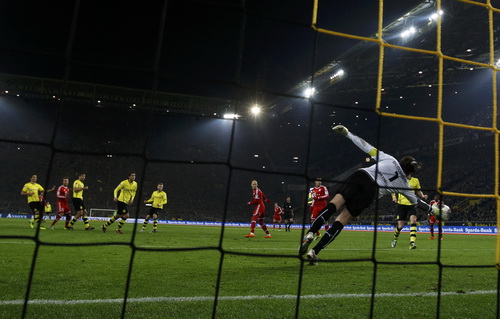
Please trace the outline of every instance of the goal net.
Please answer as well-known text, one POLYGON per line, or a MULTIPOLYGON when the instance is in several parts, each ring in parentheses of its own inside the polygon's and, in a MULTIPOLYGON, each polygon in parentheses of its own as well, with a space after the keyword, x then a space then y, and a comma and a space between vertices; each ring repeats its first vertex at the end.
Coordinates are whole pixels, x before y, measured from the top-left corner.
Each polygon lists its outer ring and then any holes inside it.
MULTIPOLYGON (((287 1, 171 0, 139 1, 7 1, 0 11, 2 42, 0 50, 0 213, 31 212, 21 190, 34 174, 45 191, 61 184, 64 177, 70 178, 69 188, 80 173, 86 173, 84 199, 95 231, 29 228, 26 222, 0 218, 0 257, 3 275, 0 284, 0 318, 26 318, 49 312, 54 317, 78 317, 88 313, 96 317, 265 318, 358 317, 362 318, 417 317, 476 317, 480 312, 499 318, 499 237, 449 235, 430 241, 427 213, 418 212, 418 231, 404 229, 395 248, 390 248, 398 212, 390 196, 377 199, 321 253, 319 267, 313 268, 297 251, 311 216, 307 195, 319 176, 333 197, 353 171, 374 164, 368 156, 331 130, 340 123, 378 149, 397 158, 409 155, 424 163, 417 177, 428 202, 436 195, 453 210, 446 231, 475 225, 496 234, 500 214, 498 100, 498 31, 500 7, 490 0, 374 1, 287 1), (263 238, 265 232, 257 225, 254 238, 245 238, 251 229, 231 226, 250 223, 253 179, 269 199, 265 220, 273 238, 263 238), (114 215, 114 190, 134 171, 138 188, 124 187, 136 196, 129 210, 131 225, 118 219, 106 229, 99 228, 114 215), (150 211, 143 203, 153 197, 161 182, 169 198, 158 219, 171 219, 188 226, 157 225, 157 221, 138 222, 150 211), (284 204, 290 196, 296 227, 290 232, 272 230, 272 206, 284 204), (89 276, 52 271, 60 267, 87 271, 92 264, 100 267, 89 276), (417 249, 408 250, 410 236, 418 238, 417 249), (189 221, 213 223, 211 227, 190 226, 189 221), (64 284, 46 285, 51 279, 64 284)), ((55 203, 53 191, 44 195, 55 203)))

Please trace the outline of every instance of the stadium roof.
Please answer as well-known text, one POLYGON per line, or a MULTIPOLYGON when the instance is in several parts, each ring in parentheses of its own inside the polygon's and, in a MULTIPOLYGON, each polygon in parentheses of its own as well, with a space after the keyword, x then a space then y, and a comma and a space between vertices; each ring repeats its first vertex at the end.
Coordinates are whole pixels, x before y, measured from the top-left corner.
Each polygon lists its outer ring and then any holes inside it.
MULTIPOLYGON (((220 114, 235 107, 234 95, 226 99, 187 94, 169 93, 164 90, 145 90, 138 87, 129 87, 70 81, 64 81, 60 79, 36 76, 28 71, 15 74, 7 73, 0 73, 0 92, 49 99, 61 98, 64 94, 64 99, 85 103, 113 105, 132 107, 142 107, 147 106, 170 111, 209 115, 220 114)), ((317 96, 316 101, 335 101, 340 104, 345 103, 354 95, 358 98, 372 98, 377 86, 379 47, 376 42, 360 41, 349 49, 336 56, 328 63, 317 70, 314 75, 298 82, 288 93, 293 96, 302 97, 304 90, 313 85, 317 96), (344 71, 343 75, 339 75, 339 70, 344 71)), ((459 59, 465 59, 488 64, 490 54, 488 11, 485 6, 475 5, 453 0, 442 0, 442 50, 445 55, 459 59)), ((383 87, 387 89, 403 89, 433 86, 438 83, 438 59, 435 55, 390 48, 385 48, 384 63, 383 87)), ((383 27, 384 41, 390 44, 424 50, 436 50, 436 21, 431 16, 437 12, 436 1, 426 0, 396 20, 383 27), (409 32, 411 26, 415 29, 413 33, 403 37, 402 32, 409 32)), ((472 80, 471 71, 484 67, 457 61, 445 60, 443 85, 453 85, 467 83, 472 80)), ((498 41, 497 33, 500 27, 495 26, 494 46, 498 41)), ((275 99, 270 105, 275 107, 280 101, 275 99)), ((370 36, 375 39, 376 34, 370 36)))

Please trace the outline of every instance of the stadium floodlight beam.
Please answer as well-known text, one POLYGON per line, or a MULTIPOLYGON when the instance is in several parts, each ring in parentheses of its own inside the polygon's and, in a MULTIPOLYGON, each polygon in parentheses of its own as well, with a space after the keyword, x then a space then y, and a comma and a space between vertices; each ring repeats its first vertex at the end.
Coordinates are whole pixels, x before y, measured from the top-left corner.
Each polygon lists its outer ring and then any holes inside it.
POLYGON ((305 88, 304 95, 306 98, 310 98, 311 96, 315 94, 315 88, 307 88, 306 90, 305 88))

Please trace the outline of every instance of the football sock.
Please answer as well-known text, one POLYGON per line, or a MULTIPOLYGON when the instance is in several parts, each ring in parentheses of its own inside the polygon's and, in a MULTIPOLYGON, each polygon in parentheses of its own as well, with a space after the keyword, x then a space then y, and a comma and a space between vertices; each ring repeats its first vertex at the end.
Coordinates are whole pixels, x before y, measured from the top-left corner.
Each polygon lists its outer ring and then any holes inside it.
POLYGON ((434 237, 434 226, 432 223, 430 226, 430 231, 431 237, 434 237))
POLYGON ((262 224, 261 227, 265 232, 265 233, 269 235, 270 234, 268 228, 267 230, 267 226, 264 224, 262 224))
POLYGON ((255 228, 256 224, 256 221, 252 221, 251 224, 251 228, 250 232, 253 233, 254 233, 255 228))
POLYGON ((417 231, 417 225, 418 224, 414 223, 410 225, 410 242, 414 242, 416 241, 417 231))
POLYGON ((104 226, 104 228, 106 228, 116 221, 117 220, 116 216, 113 216, 104 226))
POLYGON ((69 224, 71 220, 71 217, 68 213, 66 216, 65 227, 68 228, 69 226, 69 224))
POLYGON ((76 217, 73 217, 69 225, 69 227, 73 227, 74 225, 77 221, 76 217))
POLYGON ((86 229, 90 227, 89 222, 87 216, 83 216, 82 219, 84 222, 84 228, 86 229))
POLYGON ((153 224, 153 230, 156 230, 157 229, 158 221, 157 219, 154 219, 153 224))
POLYGON ((53 226, 61 219, 61 215, 57 215, 56 217, 51 224, 51 226, 53 226))
POLYGON ((142 230, 146 230, 145 229, 149 221, 148 219, 145 219, 142 226, 142 230))
POLYGON ((314 220, 309 231, 307 232, 318 233, 321 228, 337 210, 336 205, 332 203, 329 203, 321 212, 318 217, 314 220))
POLYGON ((117 225, 117 230, 120 230, 122 228, 126 221, 127 220, 122 218, 119 222, 118 227, 117 225))
POLYGON ((394 241, 397 241, 398 238, 402 229, 403 228, 398 228, 397 225, 394 229, 394 233, 393 238, 394 241))
POLYGON ((322 237, 318 243, 313 249, 316 254, 317 254, 323 249, 327 246, 339 235, 342 230, 344 226, 341 222, 337 221, 335 221, 325 234, 322 237))

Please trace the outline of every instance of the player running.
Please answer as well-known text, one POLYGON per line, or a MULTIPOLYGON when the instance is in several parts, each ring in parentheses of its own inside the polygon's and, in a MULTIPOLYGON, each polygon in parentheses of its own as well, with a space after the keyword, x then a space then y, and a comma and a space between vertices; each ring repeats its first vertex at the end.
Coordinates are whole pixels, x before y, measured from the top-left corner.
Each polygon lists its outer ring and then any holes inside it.
POLYGON ((73 205, 76 211, 76 215, 72 219, 67 228, 69 230, 74 230, 73 226, 78 220, 81 217, 84 223, 84 228, 86 231, 95 229, 90 224, 87 216, 87 212, 84 204, 83 197, 83 191, 88 190, 88 186, 85 186, 84 183, 86 176, 84 173, 80 173, 77 180, 74 181, 73 186, 73 205))
POLYGON ((157 190, 153 192, 150 199, 143 202, 146 203, 152 203, 151 209, 145 219, 140 232, 144 232, 147 225, 151 216, 153 219, 153 228, 152 233, 157 233, 158 217, 163 208, 163 205, 167 204, 167 196, 163 189, 163 183, 159 183, 157 186, 157 190))
MULTIPOLYGON (((310 205, 311 213, 311 223, 313 223, 320 213, 327 205, 327 200, 330 196, 327 188, 322 183, 322 178, 316 178, 315 183, 315 187, 311 188, 310 192, 312 200, 310 205)), ((325 231, 328 231, 329 227, 328 223, 324 223, 325 231)), ((321 236, 319 230, 315 234, 318 238, 321 236)))
POLYGON ((283 211, 282 209, 276 201, 274 204, 273 227, 273 230, 275 230, 276 223, 280 224, 279 225, 279 227, 278 231, 281 231, 282 219, 283 211))
POLYGON ((121 229, 129 216, 128 210, 128 206, 132 204, 135 197, 138 185, 135 181, 136 175, 135 173, 130 173, 127 179, 123 181, 115 188, 114 193, 114 201, 117 202, 117 212, 106 224, 101 226, 103 232, 106 232, 108 227, 115 221, 119 218, 121 219, 115 231, 116 234, 123 234, 121 229))

